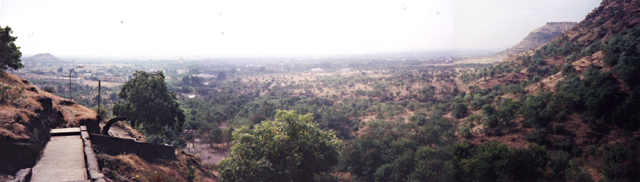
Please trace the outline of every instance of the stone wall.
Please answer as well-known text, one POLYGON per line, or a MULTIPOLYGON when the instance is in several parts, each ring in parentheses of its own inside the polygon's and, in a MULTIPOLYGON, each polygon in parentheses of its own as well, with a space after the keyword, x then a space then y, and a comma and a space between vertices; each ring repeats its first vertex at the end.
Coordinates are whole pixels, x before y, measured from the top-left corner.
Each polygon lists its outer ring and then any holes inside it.
POLYGON ((90 135, 88 131, 86 126, 81 126, 81 137, 83 141, 83 145, 87 172, 91 181, 98 182, 104 182, 103 176, 104 178, 104 176, 101 172, 95 153, 93 150, 92 143, 90 139, 90 135))
POLYGON ((141 143, 130 139, 126 139, 102 135, 100 134, 91 134, 90 138, 96 152, 97 153, 104 153, 112 155, 125 154, 134 154, 146 160, 151 161, 161 159, 167 159, 171 160, 175 159, 175 149, 174 147, 155 144, 147 143, 141 143))

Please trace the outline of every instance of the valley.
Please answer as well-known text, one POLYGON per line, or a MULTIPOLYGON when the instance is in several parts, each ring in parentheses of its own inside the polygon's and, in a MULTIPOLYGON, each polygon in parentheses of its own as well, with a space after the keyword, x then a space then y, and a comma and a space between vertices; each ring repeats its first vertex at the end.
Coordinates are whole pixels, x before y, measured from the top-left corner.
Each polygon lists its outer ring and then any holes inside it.
POLYGON ((172 59, 77 57, 63 57, 50 52, 22 57, 23 68, 8 69, 0 78, 0 140, 0 146, 15 148, 2 159, 7 161, 21 150, 30 152, 25 162, 10 161, 13 165, 0 167, 0 180, 13 178, 16 170, 32 166, 49 137, 44 130, 92 125, 95 137, 117 141, 93 147, 106 181, 381 181, 500 181, 505 182, 524 181, 617 182, 636 181, 640 176, 640 83, 637 79, 640 73, 640 0, 604 0, 580 22, 548 22, 533 30, 510 48, 492 51, 420 51, 322 56, 245 56, 205 58, 189 57, 172 59), (154 158, 162 150, 170 156, 154 158), (24 141, 30 146, 23 148, 24 141))

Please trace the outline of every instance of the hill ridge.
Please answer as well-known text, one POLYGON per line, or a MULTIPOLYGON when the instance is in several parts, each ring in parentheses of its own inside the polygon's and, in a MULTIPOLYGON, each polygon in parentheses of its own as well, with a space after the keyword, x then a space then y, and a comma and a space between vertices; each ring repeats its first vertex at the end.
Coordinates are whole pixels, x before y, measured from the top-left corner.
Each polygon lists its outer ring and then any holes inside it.
POLYGON ((536 49, 551 41, 556 37, 571 29, 579 23, 575 22, 547 22, 546 24, 533 30, 524 38, 522 40, 512 47, 499 53, 504 55, 517 54, 531 50, 536 49))

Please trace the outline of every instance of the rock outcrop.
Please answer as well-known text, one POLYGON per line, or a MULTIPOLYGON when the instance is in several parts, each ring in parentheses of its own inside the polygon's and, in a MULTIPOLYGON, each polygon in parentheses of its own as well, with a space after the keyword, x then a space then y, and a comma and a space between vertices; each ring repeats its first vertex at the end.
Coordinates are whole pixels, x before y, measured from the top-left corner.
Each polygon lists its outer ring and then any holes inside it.
POLYGON ((0 72, 0 165, 0 174, 13 174, 20 169, 30 167, 34 165, 44 146, 49 139, 49 130, 53 128, 73 127, 77 127, 81 125, 86 125, 94 132, 99 132, 98 121, 96 112, 72 101, 47 92, 29 83, 28 81, 8 73, 0 72))
POLYGON ((560 35, 569 30, 578 24, 577 22, 549 22, 541 27, 529 33, 524 39, 514 46, 500 53, 506 55, 513 54, 517 54, 531 50, 533 50, 551 41, 556 37, 560 35))

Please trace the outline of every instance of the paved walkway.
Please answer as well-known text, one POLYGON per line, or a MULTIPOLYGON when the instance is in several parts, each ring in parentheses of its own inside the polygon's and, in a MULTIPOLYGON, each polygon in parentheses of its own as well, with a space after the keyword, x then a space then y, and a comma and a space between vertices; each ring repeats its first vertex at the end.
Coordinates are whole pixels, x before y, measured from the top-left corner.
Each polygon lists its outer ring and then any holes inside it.
POLYGON ((52 135, 56 132, 68 132, 62 136, 52 136, 47 144, 41 157, 41 158, 33 168, 31 181, 34 182, 69 181, 80 181, 87 180, 88 176, 86 171, 83 147, 83 142, 79 134, 75 134, 76 129, 71 129, 66 131, 52 131, 52 135))

